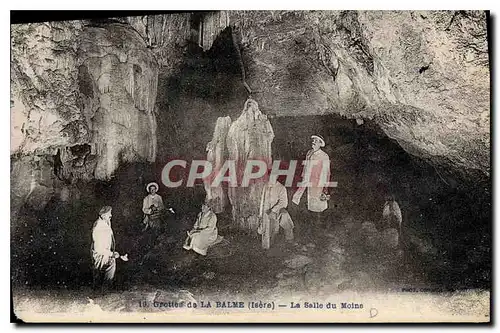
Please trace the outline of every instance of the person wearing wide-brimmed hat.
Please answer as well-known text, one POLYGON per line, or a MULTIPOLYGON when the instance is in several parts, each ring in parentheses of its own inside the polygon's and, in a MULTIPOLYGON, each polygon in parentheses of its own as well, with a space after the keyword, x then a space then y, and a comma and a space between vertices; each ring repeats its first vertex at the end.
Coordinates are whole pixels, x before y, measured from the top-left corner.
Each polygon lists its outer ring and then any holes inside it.
POLYGON ((144 215, 143 223, 145 224, 144 230, 149 228, 154 229, 159 229, 161 226, 161 217, 164 206, 162 198, 157 192, 159 187, 157 183, 151 182, 145 187, 149 194, 144 198, 143 203, 143 208, 142 208, 144 215))

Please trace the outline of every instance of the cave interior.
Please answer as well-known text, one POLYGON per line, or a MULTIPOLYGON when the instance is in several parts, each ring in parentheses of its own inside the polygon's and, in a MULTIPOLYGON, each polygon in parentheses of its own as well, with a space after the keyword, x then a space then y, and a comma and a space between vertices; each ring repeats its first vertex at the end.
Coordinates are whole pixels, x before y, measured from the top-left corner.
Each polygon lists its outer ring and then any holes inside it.
MULTIPOLYGON (((250 96, 259 102, 259 91, 249 92, 243 84, 241 55, 234 45, 231 28, 226 28, 217 38, 210 49, 205 51, 199 45, 200 34, 193 33, 193 42, 185 53, 182 68, 174 74, 159 71, 156 102, 157 114, 157 156, 154 162, 122 162, 109 181, 76 179, 70 183, 79 193, 65 201, 57 197, 46 198, 47 202, 43 209, 35 209, 26 203, 16 216, 12 234, 12 267, 14 284, 44 289, 75 289, 90 285, 91 278, 89 253, 92 225, 101 206, 108 204, 113 206, 113 224, 117 245, 129 253, 130 262, 118 269, 117 284, 126 289, 138 285, 164 285, 195 288, 198 283, 190 277, 208 270, 215 271, 217 278, 204 283, 204 288, 240 288, 243 282, 251 291, 253 276, 270 280, 274 278, 273 265, 280 262, 280 249, 270 249, 263 263, 258 268, 255 259, 263 256, 258 240, 230 228, 230 214, 226 212, 219 217, 219 231, 241 251, 240 258, 207 259, 195 267, 171 263, 185 255, 179 245, 185 233, 192 225, 204 197, 203 185, 192 188, 159 188, 165 203, 176 210, 176 217, 170 222, 166 233, 175 240, 159 247, 162 254, 153 253, 154 260, 144 261, 147 252, 141 229, 142 216, 141 207, 147 183, 160 180, 163 166, 170 160, 177 158, 189 160, 206 158, 205 145, 211 139, 216 119, 223 116, 238 117, 245 101, 250 96)), ((403 266, 393 267, 388 277, 400 284, 411 283, 454 289, 477 287, 488 288, 490 283, 491 206, 489 190, 485 190, 484 179, 464 179, 462 174, 408 153, 394 140, 390 138, 370 119, 349 119, 335 114, 302 116, 275 116, 275 110, 262 109, 270 119, 275 135, 272 145, 273 160, 302 160, 310 146, 310 134, 321 133, 327 144, 324 150, 330 155, 332 179, 339 185, 330 192, 332 197, 326 218, 332 227, 352 220, 357 234, 362 223, 380 218, 385 195, 389 192, 394 195, 402 210, 404 235, 412 235, 430 249, 424 254, 409 243, 403 250, 403 266)), ((91 162, 93 153, 89 144, 71 146, 69 151, 74 157, 72 167, 77 169, 91 162)), ((346 262, 348 275, 364 269, 376 262, 377 258, 361 256, 346 262)), ((308 221, 301 218, 301 212, 290 203, 290 212, 297 226, 297 238, 308 225, 308 221)), ((49 157, 55 176, 61 173, 60 151, 49 157)), ((88 94, 88 83, 82 74, 81 85, 82 92, 88 94)), ((348 239, 345 247, 361 247, 348 239)), ((195 18, 191 24, 196 27, 200 24, 195 18)), ((318 247, 327 241, 318 239, 318 247)), ((289 187, 289 200, 293 193, 289 187)))

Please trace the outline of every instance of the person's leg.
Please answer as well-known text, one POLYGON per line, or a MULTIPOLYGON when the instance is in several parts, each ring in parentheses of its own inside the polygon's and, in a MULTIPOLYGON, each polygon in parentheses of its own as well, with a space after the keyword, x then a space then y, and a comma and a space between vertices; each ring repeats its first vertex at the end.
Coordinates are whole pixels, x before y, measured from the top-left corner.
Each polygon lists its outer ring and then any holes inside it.
POLYGON ((92 268, 92 290, 95 291, 96 291, 101 287, 102 283, 102 277, 103 277, 100 270, 98 269, 93 265, 92 268))
POLYGON ((280 213, 279 224, 279 225, 284 231, 285 241, 289 242, 293 241, 294 238, 293 233, 294 224, 287 210, 286 209, 282 209, 280 213))
POLYGON ((109 291, 112 287, 116 271, 116 259, 112 258, 111 258, 108 264, 105 268, 104 273, 104 280, 102 284, 103 288, 103 292, 109 291))

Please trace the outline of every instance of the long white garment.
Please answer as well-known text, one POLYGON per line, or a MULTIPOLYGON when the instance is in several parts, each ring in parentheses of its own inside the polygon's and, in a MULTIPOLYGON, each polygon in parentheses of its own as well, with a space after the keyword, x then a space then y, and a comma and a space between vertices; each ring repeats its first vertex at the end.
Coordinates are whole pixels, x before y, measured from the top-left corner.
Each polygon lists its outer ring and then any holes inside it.
POLYGON ((288 205, 288 198, 286 188, 281 183, 277 182, 273 184, 269 183, 265 185, 262 192, 259 213, 261 221, 262 221, 258 231, 262 236, 262 247, 265 249, 269 249, 271 244, 272 237, 278 233, 281 226, 285 232, 285 237, 288 241, 293 239, 293 231, 294 225, 292 220, 286 209, 288 205), (270 211, 275 213, 276 218, 271 218, 268 212, 270 211))
POLYGON ((298 205, 305 190, 307 189, 307 200, 308 210, 314 212, 321 212, 327 209, 328 205, 328 200, 321 200, 321 195, 324 191, 325 182, 330 182, 330 160, 328 155, 323 150, 319 149, 314 152, 311 148, 306 155, 306 161, 316 161, 311 165, 305 166, 302 177, 303 181, 305 175, 310 174, 310 180, 311 186, 307 187, 300 187, 294 195, 293 202, 298 205))
POLYGON ((192 250, 202 255, 206 255, 207 249, 217 240, 218 232, 216 225, 217 221, 217 217, 211 210, 206 213, 199 212, 198 216, 197 221, 190 232, 188 232, 188 236, 185 242, 184 249, 188 250, 192 250))
POLYGON ((110 261, 113 256, 114 250, 114 239, 113 232, 110 225, 105 221, 103 219, 99 218, 94 224, 92 235, 93 242, 92 247, 92 253, 94 265, 95 269, 100 269, 110 261))

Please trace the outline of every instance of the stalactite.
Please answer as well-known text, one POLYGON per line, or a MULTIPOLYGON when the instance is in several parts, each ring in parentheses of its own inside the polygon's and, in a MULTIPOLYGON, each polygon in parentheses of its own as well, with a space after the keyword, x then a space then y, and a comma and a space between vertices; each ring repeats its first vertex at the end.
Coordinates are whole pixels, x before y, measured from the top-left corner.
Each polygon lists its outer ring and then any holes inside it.
POLYGON ((235 48, 239 64, 241 69, 242 81, 243 85, 247 91, 250 96, 252 94, 252 90, 248 85, 246 81, 246 75, 243 60, 239 46, 236 40, 234 29, 231 29, 231 35, 234 48, 235 48))
POLYGON ((227 202, 227 195, 222 186, 215 187, 211 186, 214 177, 221 168, 225 160, 227 153, 226 144, 226 140, 231 123, 230 116, 219 117, 216 122, 212 140, 207 145, 207 159, 212 165, 212 175, 205 180, 205 188, 207 195, 207 199, 214 200, 215 203, 214 212, 219 213, 223 212, 227 202))

